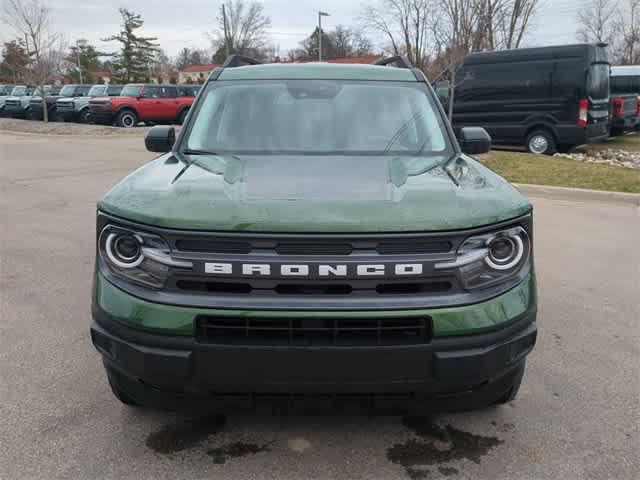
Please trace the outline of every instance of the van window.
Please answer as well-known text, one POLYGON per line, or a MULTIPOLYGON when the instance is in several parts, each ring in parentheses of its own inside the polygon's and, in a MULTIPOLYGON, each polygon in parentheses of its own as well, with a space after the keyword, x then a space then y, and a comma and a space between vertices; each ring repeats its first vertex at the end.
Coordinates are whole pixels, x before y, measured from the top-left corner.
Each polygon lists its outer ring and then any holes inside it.
POLYGON ((636 76, 612 76, 610 79, 611 89, 611 93, 614 94, 624 95, 625 94, 640 94, 640 75, 636 76))
POLYGON ((589 70, 587 84, 587 95, 593 99, 607 99, 609 96, 609 84, 610 68, 609 64, 593 64, 589 70))

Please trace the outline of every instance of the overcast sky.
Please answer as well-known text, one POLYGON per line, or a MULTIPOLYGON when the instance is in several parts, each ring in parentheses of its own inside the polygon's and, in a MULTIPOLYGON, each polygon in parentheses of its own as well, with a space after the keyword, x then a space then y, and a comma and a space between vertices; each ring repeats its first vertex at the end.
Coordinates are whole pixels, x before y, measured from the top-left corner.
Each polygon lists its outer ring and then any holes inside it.
MULTIPOLYGON (((69 44, 79 38, 87 38, 105 51, 116 49, 115 45, 103 43, 100 39, 117 32, 120 20, 118 8, 123 6, 141 14, 145 22, 143 34, 158 37, 160 45, 172 57, 183 47, 210 47, 206 34, 215 23, 219 1, 212 0, 48 0, 48 5, 52 8, 54 29, 63 32, 69 44)), ((355 24, 364 0, 264 0, 265 11, 272 19, 271 37, 275 45, 280 45, 281 54, 294 47, 311 32, 317 23, 318 8, 332 15, 322 19, 327 29, 339 24, 350 25, 355 24)), ((580 0, 541 0, 543 5, 527 40, 527 45, 548 45, 574 42, 577 28, 575 19, 580 0)), ((8 27, 0 24, 0 40, 6 40, 12 37, 8 27)))

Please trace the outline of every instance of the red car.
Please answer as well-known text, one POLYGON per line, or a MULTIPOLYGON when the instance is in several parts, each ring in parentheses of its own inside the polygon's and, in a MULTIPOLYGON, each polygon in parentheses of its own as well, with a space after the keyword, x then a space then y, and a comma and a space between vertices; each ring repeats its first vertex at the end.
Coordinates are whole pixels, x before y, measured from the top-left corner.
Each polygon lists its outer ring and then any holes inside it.
POLYGON ((92 122, 108 125, 115 125, 126 128, 135 127, 140 121, 147 124, 166 123, 176 123, 181 124, 193 102, 195 89, 176 85, 148 84, 129 84, 123 88, 120 96, 112 97, 100 97, 91 99, 89 104, 92 122))

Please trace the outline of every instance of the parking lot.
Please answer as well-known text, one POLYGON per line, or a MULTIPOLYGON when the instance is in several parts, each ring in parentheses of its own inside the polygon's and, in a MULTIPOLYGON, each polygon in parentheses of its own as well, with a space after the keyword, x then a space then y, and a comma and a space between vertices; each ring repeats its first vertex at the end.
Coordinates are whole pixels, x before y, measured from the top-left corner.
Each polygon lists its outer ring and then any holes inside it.
POLYGON ((531 356, 520 396, 510 404, 477 412, 426 418, 363 416, 300 416, 263 412, 226 416, 195 416, 126 408, 113 398, 106 381, 100 358, 89 341, 90 295, 94 253, 96 200, 119 179, 154 156, 144 150, 142 136, 55 136, 0 133, 0 416, 3 425, 0 446, 0 479, 78 479, 325 478, 382 479, 627 479, 640 478, 640 211, 637 205, 535 197, 535 243, 540 301, 538 345, 531 356))

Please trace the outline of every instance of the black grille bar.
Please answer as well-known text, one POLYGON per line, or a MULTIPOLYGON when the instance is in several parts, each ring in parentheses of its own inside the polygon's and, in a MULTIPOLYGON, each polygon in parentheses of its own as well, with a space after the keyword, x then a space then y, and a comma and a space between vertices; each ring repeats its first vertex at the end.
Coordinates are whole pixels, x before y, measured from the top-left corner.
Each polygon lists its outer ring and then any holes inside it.
POLYGON ((196 341, 203 343, 209 343, 233 345, 249 345, 272 346, 282 345, 299 346, 376 346, 399 345, 419 345, 429 343, 432 335, 432 323, 430 317, 364 318, 240 318, 205 316, 198 316, 195 321, 196 341))

